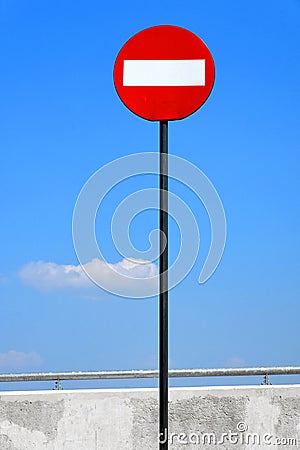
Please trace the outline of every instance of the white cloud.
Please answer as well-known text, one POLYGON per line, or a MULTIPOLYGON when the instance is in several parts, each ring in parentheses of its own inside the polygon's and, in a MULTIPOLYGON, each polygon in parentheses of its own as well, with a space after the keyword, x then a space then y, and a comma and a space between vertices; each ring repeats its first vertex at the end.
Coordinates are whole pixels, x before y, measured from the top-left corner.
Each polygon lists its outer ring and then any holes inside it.
POLYGON ((42 363, 42 358, 35 352, 20 352, 13 350, 11 350, 5 353, 0 353, 0 368, 18 368, 34 366, 40 366, 42 363))
POLYGON ((243 359, 239 357, 230 357, 227 362, 227 366, 232 368, 245 367, 246 365, 246 361, 243 359))
POLYGON ((53 288, 76 287, 84 287, 89 285, 90 281, 79 264, 78 266, 72 265, 60 265, 50 262, 36 261, 38 262, 31 262, 27 264, 20 270, 19 274, 23 282, 38 288, 46 289, 53 288))
POLYGON ((110 264, 98 259, 94 259, 83 266, 79 265, 61 265, 51 262, 38 261, 28 263, 20 270, 19 275, 24 283, 31 285, 38 289, 77 288, 91 288, 95 286, 91 279, 99 285, 109 291, 118 295, 138 297, 142 294, 154 291, 157 283, 157 278, 158 268, 154 263, 142 260, 126 259, 114 264, 110 264))

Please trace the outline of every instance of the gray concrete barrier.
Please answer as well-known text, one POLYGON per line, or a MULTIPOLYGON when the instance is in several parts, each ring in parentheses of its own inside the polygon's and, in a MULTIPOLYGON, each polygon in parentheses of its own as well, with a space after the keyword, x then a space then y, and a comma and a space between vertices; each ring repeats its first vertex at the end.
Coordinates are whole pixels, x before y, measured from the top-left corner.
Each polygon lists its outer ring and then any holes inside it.
MULTIPOLYGON (((98 390, 12 392, 0 392, 0 450, 157 450, 158 446, 158 391, 154 389, 104 389, 98 390)), ((287 386, 275 386, 174 388, 170 389, 170 400, 169 413, 170 425, 169 446, 170 450, 222 449, 227 450, 250 449, 293 449, 300 448, 300 385, 289 385, 287 386)), ((159 438, 164 440, 165 436, 159 438)))

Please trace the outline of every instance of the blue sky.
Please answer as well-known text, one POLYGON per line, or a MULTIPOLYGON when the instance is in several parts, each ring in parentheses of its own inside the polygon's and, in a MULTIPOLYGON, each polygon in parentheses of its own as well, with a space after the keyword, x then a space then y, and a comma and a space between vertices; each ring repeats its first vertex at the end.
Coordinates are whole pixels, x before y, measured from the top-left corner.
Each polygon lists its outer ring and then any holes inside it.
MULTIPOLYGON (((158 150, 158 124, 137 118, 123 106, 114 89, 112 74, 114 61, 122 45, 134 34, 146 27, 162 24, 171 24, 187 28, 205 41, 214 56, 216 71, 215 86, 206 104, 193 116, 170 124, 170 152, 195 164, 209 177, 222 199, 227 221, 227 243, 221 263, 212 278, 202 286, 197 281, 210 244, 210 226, 204 207, 188 189, 171 182, 171 189, 188 204, 197 219, 201 236, 201 248, 195 265, 185 280, 170 292, 170 364, 171 368, 273 365, 299 365, 299 246, 299 71, 299 23, 300 5, 299 0, 239 2, 159 1, 104 4, 94 1, 32 1, 2 0, 0 8, 0 64, 1 98, 0 106, 1 214, 0 306, 1 310, 0 349, 0 372, 128 369, 157 367, 158 330, 158 298, 139 300, 120 298, 106 293, 97 287, 43 286, 37 271, 28 279, 21 277, 20 271, 30 263, 39 262, 78 266, 72 239, 72 215, 76 200, 83 185, 94 172, 114 159, 137 152, 152 152, 158 150)), ((118 259, 109 236, 110 219, 115 208, 124 195, 141 188, 154 187, 158 181, 155 177, 137 177, 132 181, 116 188, 103 206, 98 228, 105 255, 110 262, 116 263, 118 259)), ((133 243, 143 249, 148 246, 148 233, 157 225, 157 214, 153 211, 139 216, 131 229, 133 243)), ((172 259, 178 250, 178 230, 172 221, 170 241, 172 259)), ((156 385, 150 379, 146 382, 104 382, 101 386, 156 385)), ((195 384, 203 381, 193 380, 183 382, 195 384)))

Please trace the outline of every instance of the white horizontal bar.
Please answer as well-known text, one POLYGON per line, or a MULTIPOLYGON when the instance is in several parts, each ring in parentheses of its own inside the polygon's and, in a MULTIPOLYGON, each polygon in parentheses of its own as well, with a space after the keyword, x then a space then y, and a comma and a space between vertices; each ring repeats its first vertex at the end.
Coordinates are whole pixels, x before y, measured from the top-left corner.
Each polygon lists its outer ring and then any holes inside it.
MULTIPOLYGON (((59 380, 83 380, 102 379, 147 378, 157 378, 159 374, 158 370, 122 370, 118 371, 101 371, 79 372, 59 372, 37 373, 0 373, 0 382, 44 381, 59 380)), ((169 377, 199 377, 222 376, 247 376, 270 375, 300 375, 300 366, 289 366, 269 367, 265 367, 235 368, 216 368, 172 369, 168 371, 169 377)))
POLYGON ((123 86, 205 86, 205 59, 199 60, 124 60, 123 86))

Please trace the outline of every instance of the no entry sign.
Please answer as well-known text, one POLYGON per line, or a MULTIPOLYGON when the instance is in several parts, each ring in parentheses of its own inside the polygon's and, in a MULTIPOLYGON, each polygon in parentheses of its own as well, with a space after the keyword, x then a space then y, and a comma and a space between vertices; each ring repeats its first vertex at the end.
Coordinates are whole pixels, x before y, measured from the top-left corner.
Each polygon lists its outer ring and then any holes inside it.
POLYGON ((213 58, 205 43, 193 33, 183 28, 169 25, 149 27, 133 36, 122 48, 117 57, 114 68, 114 81, 117 92, 121 100, 132 112, 141 117, 153 121, 165 121, 182 119, 190 115, 200 108, 207 99, 213 87, 215 74, 213 58))
POLYGON ((213 58, 209 50, 203 41, 190 31, 176 26, 163 25, 149 28, 142 31, 133 36, 121 49, 115 62, 114 71, 114 82, 118 95, 127 108, 137 115, 145 119, 160 122, 160 170, 159 185, 160 191, 159 202, 160 244, 159 267, 159 414, 159 450, 168 450, 168 121, 182 119, 190 115, 200 108, 207 99, 213 87, 215 74, 213 58))

